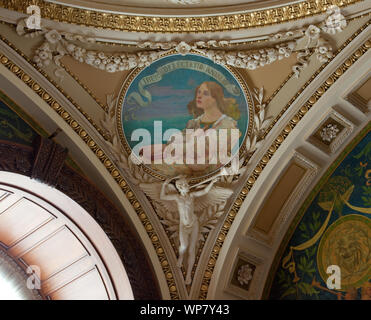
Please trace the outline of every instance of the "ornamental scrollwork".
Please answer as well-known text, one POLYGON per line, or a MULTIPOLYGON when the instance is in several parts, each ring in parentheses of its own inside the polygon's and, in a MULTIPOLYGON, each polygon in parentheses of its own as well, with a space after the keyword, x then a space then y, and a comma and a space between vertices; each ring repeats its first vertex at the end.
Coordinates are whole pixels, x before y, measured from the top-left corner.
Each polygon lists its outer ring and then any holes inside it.
POLYGON ((26 32, 25 18, 19 21, 16 28, 18 34, 27 37, 43 36, 45 41, 35 50, 33 60, 40 68, 48 66, 53 61, 57 67, 56 75, 62 76, 62 69, 60 59, 67 55, 78 61, 89 65, 95 68, 111 73, 148 66, 164 54, 172 52, 184 55, 193 52, 206 56, 218 64, 250 70, 260 68, 282 59, 290 57, 296 51, 298 63, 292 67, 295 76, 299 77, 301 70, 307 66, 310 54, 314 52, 317 59, 322 63, 328 61, 333 55, 331 46, 322 34, 332 35, 343 30, 347 22, 337 6, 332 6, 328 9, 326 20, 317 26, 312 24, 304 28, 271 35, 267 39, 276 43, 261 48, 235 50, 231 48, 232 43, 228 40, 221 40, 197 41, 188 43, 183 41, 159 42, 152 42, 148 41, 135 44, 139 50, 134 52, 123 52, 109 53, 90 49, 86 46, 77 43, 88 44, 95 43, 96 39, 91 36, 76 35, 55 30, 49 30, 41 25, 42 30, 36 30, 32 32, 26 32))

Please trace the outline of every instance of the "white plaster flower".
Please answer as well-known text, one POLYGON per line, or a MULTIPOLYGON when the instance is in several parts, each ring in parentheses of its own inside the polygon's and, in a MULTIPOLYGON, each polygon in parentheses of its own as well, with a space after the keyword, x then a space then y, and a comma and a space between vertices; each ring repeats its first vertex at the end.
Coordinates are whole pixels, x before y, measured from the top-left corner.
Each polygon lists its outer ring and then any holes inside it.
POLYGON ((236 60, 236 56, 233 54, 228 54, 224 57, 226 58, 226 63, 229 65, 234 65, 236 60))
POLYGON ((98 58, 96 58, 93 62, 94 66, 98 67, 98 66, 102 64, 102 61, 98 58))
POLYGON ((318 60, 323 63, 323 62, 327 62, 329 59, 333 57, 332 49, 331 46, 323 39, 319 41, 319 43, 318 47, 315 48, 315 51, 317 55, 318 60))
POLYGON ((315 39, 319 36, 320 30, 319 28, 313 25, 310 25, 305 32, 305 35, 309 37, 311 39, 315 39))
POLYGON ((103 52, 99 52, 98 54, 98 58, 100 58, 102 60, 106 58, 106 56, 103 52))
POLYGON ((237 279, 241 285, 247 285, 250 281, 252 278, 252 268, 247 264, 242 266, 241 266, 238 271, 238 274, 237 279))
POLYGON ((186 43, 183 41, 179 43, 175 48, 176 51, 182 55, 185 55, 189 53, 191 49, 191 46, 186 43))
POLYGON ((61 40, 62 38, 60 34, 55 30, 52 30, 45 34, 45 36, 46 40, 52 44, 54 44, 61 40))
POLYGON ((283 55, 284 54, 286 53, 286 49, 284 47, 280 47, 278 50, 278 53, 283 55))
POLYGON ((328 52, 328 48, 325 46, 320 46, 318 49, 318 50, 320 54, 324 54, 328 52))
POLYGON ((106 71, 112 73, 116 72, 117 70, 117 64, 111 63, 110 63, 106 65, 106 71))
POLYGON ((38 50, 41 51, 41 50, 44 51, 51 52, 51 50, 48 42, 44 42, 39 48, 38 50))
POLYGON ((90 65, 93 65, 96 58, 95 55, 95 53, 91 51, 89 51, 88 53, 87 51, 85 58, 85 62, 90 65))
POLYGON ((137 55, 133 54, 128 54, 127 57, 128 61, 131 62, 136 62, 137 58, 137 55))
POLYGON ((78 60, 79 60, 80 57, 81 59, 86 51, 86 49, 80 47, 76 47, 72 54, 75 59, 78 60))
POLYGON ((75 50, 76 46, 74 44, 70 43, 66 46, 67 51, 70 53, 71 53, 75 50))
POLYGON ((154 52, 151 52, 149 55, 150 60, 153 61, 157 59, 158 57, 158 53, 154 52))
POLYGON ((147 62, 148 60, 148 56, 144 54, 140 54, 142 55, 139 55, 139 61, 143 63, 147 62))
POLYGON ((339 131, 336 124, 332 124, 330 123, 321 130, 320 134, 323 141, 331 142, 334 138, 335 139, 339 131))
POLYGON ((244 52, 240 52, 242 51, 238 52, 237 56, 241 58, 247 58, 248 55, 244 52))
POLYGON ((322 28, 323 31, 330 34, 335 34, 338 32, 340 32, 346 27, 347 23, 344 16, 340 13, 340 8, 336 6, 330 6, 327 11, 328 16, 325 22, 325 24, 322 28))
POLYGON ((277 55, 275 54, 269 54, 267 58, 268 64, 272 63, 277 60, 277 55))
POLYGON ((40 59, 45 60, 49 59, 51 58, 51 54, 48 52, 44 51, 40 51, 38 55, 39 55, 40 59))
POLYGON ((129 62, 125 61, 123 63, 122 61, 122 65, 121 63, 119 70, 120 68, 120 72, 121 71, 130 69, 130 65, 129 62))
POLYGON ((296 43, 291 41, 291 43, 290 41, 287 45, 288 49, 292 51, 293 50, 295 49, 296 45, 296 43))
POLYGON ((137 62, 134 60, 135 61, 131 60, 130 60, 128 61, 129 67, 129 69, 135 68, 137 66, 137 62))
POLYGON ((248 69, 252 70, 256 69, 257 65, 256 61, 254 61, 252 60, 248 62, 247 67, 248 69))
POLYGON ((244 65, 243 61, 241 60, 243 59, 237 58, 235 61, 235 67, 240 68, 242 68, 244 65))

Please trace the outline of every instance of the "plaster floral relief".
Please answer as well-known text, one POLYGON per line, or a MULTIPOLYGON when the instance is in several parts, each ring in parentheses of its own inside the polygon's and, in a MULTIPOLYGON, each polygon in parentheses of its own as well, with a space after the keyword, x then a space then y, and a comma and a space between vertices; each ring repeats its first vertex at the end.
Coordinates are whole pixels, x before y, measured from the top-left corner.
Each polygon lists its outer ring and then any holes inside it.
POLYGON ((170 237, 179 247, 178 267, 182 268, 183 254, 187 259, 185 285, 192 284, 192 272, 195 260, 195 255, 206 240, 209 234, 217 225, 226 212, 226 206, 229 199, 240 178, 248 168, 250 158, 262 144, 263 139, 262 134, 267 126, 271 123, 271 117, 266 117, 266 106, 263 102, 264 96, 264 90, 255 88, 253 92, 253 97, 256 101, 254 112, 254 129, 244 144, 247 150, 244 156, 239 159, 239 167, 237 172, 224 167, 218 173, 196 185, 192 184, 188 177, 174 177, 175 185, 171 184, 171 178, 163 182, 147 173, 133 152, 129 154, 124 150, 117 133, 115 119, 115 109, 118 99, 112 95, 107 96, 107 104, 109 109, 101 123, 110 138, 107 144, 113 156, 114 161, 119 168, 125 172, 132 183, 139 186, 150 200, 158 218, 170 237), (183 196, 188 199, 195 193, 199 196, 194 205, 184 206, 183 196), (186 238, 183 234, 189 234, 189 241, 179 240, 186 238), (190 217, 192 226, 188 226, 190 217), (170 193, 171 200, 167 197, 170 193), (174 197, 180 197, 177 201, 174 197), (191 212, 189 208, 194 208, 191 212))
MULTIPOLYGON (((252 70, 263 67, 279 60, 290 57, 293 52, 298 52, 298 64, 292 68, 296 76, 300 75, 300 70, 307 65, 310 53, 315 52, 320 62, 325 62, 332 57, 331 47, 322 36, 323 33, 333 34, 342 30, 343 25, 338 12, 333 8, 325 23, 317 26, 311 25, 301 29, 271 36, 273 43, 266 47, 255 49, 233 50, 234 45, 228 40, 197 41, 189 43, 183 41, 161 42, 148 42, 137 43, 138 51, 110 53, 88 49, 96 40, 92 38, 44 28, 40 31, 26 32, 25 19, 19 22, 16 29, 18 34, 26 37, 43 36, 44 41, 35 51, 33 59, 39 68, 47 67, 52 61, 57 66, 56 75, 62 78, 63 72, 60 61, 66 55, 80 62, 111 73, 149 66, 163 55, 169 53, 175 53, 185 56, 193 52, 207 57, 217 64, 252 70)), ((263 88, 254 90, 253 95, 257 103, 255 107, 252 133, 245 139, 246 154, 239 159, 239 167, 237 172, 230 173, 224 168, 216 175, 208 185, 200 185, 201 189, 194 192, 189 192, 193 186, 188 177, 175 177, 175 186, 168 180, 163 182, 148 174, 139 163, 133 154, 127 154, 123 148, 116 130, 115 110, 118 99, 110 95, 107 101, 108 111, 101 123, 111 138, 106 141, 114 160, 120 169, 125 172, 133 184, 141 186, 149 200, 165 230, 177 239, 186 234, 190 237, 185 245, 180 239, 179 250, 178 267, 182 266, 184 252, 187 256, 185 285, 192 284, 192 272, 196 253, 200 247, 200 242, 206 240, 205 236, 216 226, 226 211, 225 206, 239 177, 245 172, 252 154, 259 148, 262 143, 264 132, 271 122, 271 118, 267 118, 263 96, 263 88), (197 209, 190 201, 193 193, 205 198, 203 206, 197 209), (193 223, 186 222, 189 217, 193 223), (170 192, 172 199, 168 198, 170 192)), ((247 268, 242 273, 244 281, 250 281, 247 268)))
POLYGON ((334 138, 335 139, 339 131, 336 124, 329 124, 322 128, 322 129, 320 133, 322 140, 325 141, 331 142, 334 138))
POLYGON ((232 50, 230 40, 220 40, 198 41, 187 43, 183 41, 159 42, 144 42, 135 44, 140 50, 136 52, 128 52, 106 53, 102 51, 90 50, 77 43, 90 44, 97 41, 92 37, 77 35, 44 28, 27 33, 25 19, 20 20, 16 28, 17 33, 22 36, 31 37, 43 35, 45 40, 42 45, 35 50, 33 60, 40 68, 48 66, 52 60, 57 66, 56 74, 61 76, 62 69, 59 60, 67 55, 80 62, 111 73, 147 66, 156 60, 163 54, 174 52, 184 55, 193 52, 206 56, 218 64, 251 70, 263 67, 281 59, 290 57, 293 52, 298 52, 298 63, 293 67, 294 75, 298 78, 301 70, 307 66, 310 55, 313 50, 318 60, 323 63, 332 57, 332 46, 321 36, 325 34, 332 35, 343 30, 347 22, 337 6, 330 6, 327 12, 327 17, 325 21, 317 26, 311 24, 305 28, 293 30, 269 36, 269 40, 277 42, 266 47, 255 49, 232 50))
POLYGON ((242 285, 248 285, 252 278, 252 275, 253 271, 249 264, 245 264, 239 268, 237 278, 238 282, 242 285))

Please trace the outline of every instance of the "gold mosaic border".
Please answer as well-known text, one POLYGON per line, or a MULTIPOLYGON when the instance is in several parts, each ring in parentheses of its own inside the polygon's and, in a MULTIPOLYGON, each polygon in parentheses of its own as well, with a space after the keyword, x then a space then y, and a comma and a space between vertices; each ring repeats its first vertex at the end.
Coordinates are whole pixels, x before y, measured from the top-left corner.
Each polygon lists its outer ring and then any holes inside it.
MULTIPOLYGON (((336 70, 315 92, 303 105, 287 124, 268 149, 255 168, 245 184, 227 216, 219 233, 211 254, 203 277, 199 294, 199 299, 203 300, 206 299, 211 278, 218 256, 228 232, 247 195, 252 188, 255 182, 263 170, 274 154, 289 134, 304 116, 319 99, 362 55, 370 49, 371 45, 371 40, 367 40, 340 66, 336 70)), ((354 37, 360 33, 358 30, 354 35, 354 37)))
POLYGON ((125 180, 121 175, 118 170, 104 152, 77 121, 72 118, 71 114, 64 109, 53 97, 25 72, 17 65, 1 52, 0 54, 0 63, 4 66, 20 79, 39 96, 60 116, 64 119, 67 124, 74 130, 96 155, 101 162, 110 173, 113 178, 118 184, 124 193, 137 214, 152 242, 161 265, 169 288, 171 299, 179 299, 179 295, 177 289, 169 263, 163 248, 160 243, 159 239, 142 207, 135 197, 134 193, 125 180))
POLYGON ((143 32, 165 32, 169 33, 184 32, 216 32, 243 29, 247 29, 279 24, 320 14, 325 13, 327 9, 330 5, 336 5, 339 7, 346 7, 363 0, 308 0, 288 5, 267 9, 257 10, 252 12, 211 16, 195 17, 171 17, 169 16, 155 17, 109 13, 77 8, 64 5, 46 2, 39 0, 1 0, 0 7, 11 10, 26 13, 26 9, 29 5, 34 4, 40 7, 42 17, 50 20, 74 24, 120 31, 143 32))
MULTIPOLYGON (((48 100, 52 99, 52 102, 48 101, 48 104, 55 109, 58 113, 74 130, 85 142, 98 157, 117 182, 135 209, 153 244, 163 269, 169 288, 171 299, 179 299, 179 296, 168 261, 159 241, 158 237, 144 212, 132 191, 110 160, 91 138, 87 133, 68 113, 33 80, 22 70, 0 52, 0 62, 25 82, 30 87, 41 96, 45 93, 44 99, 48 100)), ((217 258, 222 245, 236 214, 241 206, 248 192, 264 167, 276 150, 278 148, 273 144, 269 149, 266 155, 262 158, 261 162, 266 164, 262 167, 257 166, 233 206, 224 223, 215 246, 210 257, 208 267, 204 274, 203 280, 200 293, 200 299, 205 299, 207 295, 208 287, 217 258)), ((71 98, 65 94, 61 88, 56 86, 46 73, 36 67, 26 56, 0 35, 0 38, 32 65, 52 83, 71 101, 71 98)), ((338 51, 340 51, 346 46, 371 23, 368 22, 350 37, 338 51)), ((279 146, 287 136, 288 132, 284 135, 280 135, 276 140, 279 146)), ((307 85, 316 77, 312 77, 308 82, 303 85, 301 91, 305 89, 307 85)), ((367 48, 366 51, 370 46, 370 41, 367 41, 359 50, 363 47, 367 48)), ((351 66, 353 62, 347 60, 344 64, 348 63, 347 68, 351 66)), ((321 67, 316 75, 324 69, 321 67)), ((290 125, 297 125, 293 121, 290 125)), ((361 56, 365 52, 359 52, 361 56)), ((295 116, 291 121, 296 120, 295 116)), ((74 105, 81 111, 79 107, 74 105)))

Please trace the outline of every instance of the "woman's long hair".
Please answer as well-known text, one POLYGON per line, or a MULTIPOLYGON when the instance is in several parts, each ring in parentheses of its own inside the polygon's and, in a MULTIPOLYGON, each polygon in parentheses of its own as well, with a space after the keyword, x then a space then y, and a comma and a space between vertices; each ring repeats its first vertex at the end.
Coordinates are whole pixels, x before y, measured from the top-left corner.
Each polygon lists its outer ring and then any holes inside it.
POLYGON ((197 107, 196 98, 197 100, 197 94, 198 90, 202 84, 206 84, 207 87, 211 95, 216 101, 218 109, 224 114, 231 117, 237 121, 240 117, 240 113, 236 99, 232 98, 225 98, 223 88, 218 83, 211 81, 205 81, 198 86, 195 91, 195 95, 193 100, 188 104, 188 110, 191 115, 195 118, 203 114, 203 110, 197 107))

